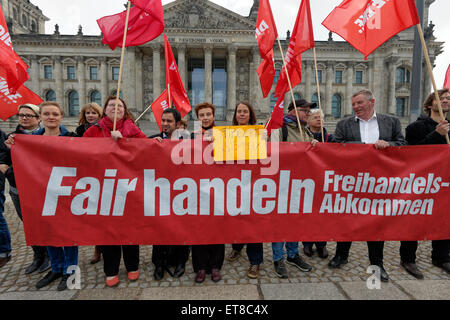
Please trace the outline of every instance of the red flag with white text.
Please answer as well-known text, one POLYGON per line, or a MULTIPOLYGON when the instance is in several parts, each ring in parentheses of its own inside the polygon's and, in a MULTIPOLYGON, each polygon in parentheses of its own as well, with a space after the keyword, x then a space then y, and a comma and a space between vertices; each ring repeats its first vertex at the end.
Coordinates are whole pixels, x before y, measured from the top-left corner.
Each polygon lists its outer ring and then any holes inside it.
POLYGON ((284 97, 279 97, 275 105, 271 114, 271 116, 267 124, 266 129, 269 134, 271 133, 271 130, 274 130, 279 128, 282 127, 283 123, 284 100, 284 97))
POLYGON ((191 106, 186 92, 183 85, 173 53, 166 35, 164 35, 165 47, 166 86, 166 87, 170 93, 171 102, 175 105, 176 109, 180 112, 182 118, 191 111, 191 106))
POLYGON ((377 48, 393 36, 407 28, 419 24, 419 19, 414 0, 345 0, 330 13, 322 23, 325 27, 343 38, 364 55, 365 59, 377 48))
MULTIPOLYGON (((164 19, 162 5, 160 0, 148 0, 146 1, 133 1, 131 2, 137 5, 130 8, 127 36, 126 37, 125 47, 142 45, 158 37, 164 30, 164 19)), ((97 22, 102 32, 103 36, 102 44, 108 44, 113 51, 117 46, 122 48, 127 11, 126 11, 113 15, 103 17, 97 20, 97 22)))
MULTIPOLYGON (((293 31, 290 40, 288 49, 286 53, 285 62, 292 88, 301 83, 302 66, 301 53, 309 49, 314 47, 314 39, 309 0, 302 0, 298 13, 293 31)), ((286 73, 283 66, 275 91, 275 97, 283 97, 284 95, 289 89, 286 73)))
POLYGON ((164 110, 169 108, 169 102, 167 89, 165 89, 159 97, 152 103, 151 108, 156 121, 160 130, 162 130, 161 123, 161 118, 164 110))
POLYGON ((444 82, 443 88, 449 88, 450 90, 450 63, 449 66, 447 70, 444 82))

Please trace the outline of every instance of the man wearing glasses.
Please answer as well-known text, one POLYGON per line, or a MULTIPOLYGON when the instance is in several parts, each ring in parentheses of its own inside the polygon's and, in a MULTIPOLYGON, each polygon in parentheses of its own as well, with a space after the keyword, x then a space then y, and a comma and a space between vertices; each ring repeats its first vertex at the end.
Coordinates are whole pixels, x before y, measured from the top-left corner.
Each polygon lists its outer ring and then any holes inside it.
MULTIPOLYGON (((301 125, 302 135, 300 133, 294 104, 292 101, 288 107, 288 114, 283 117, 283 125, 279 130, 280 141, 295 142, 310 142, 315 141, 312 134, 307 127, 308 118, 311 112, 311 108, 315 108, 318 104, 314 103, 309 103, 303 99, 295 100, 300 124, 301 125)), ((312 267, 303 260, 299 255, 299 249, 298 242, 277 242, 272 244, 274 267, 276 275, 281 278, 288 278, 288 275, 286 267, 284 263, 284 257, 286 253, 284 250, 285 245, 287 253, 287 258, 286 262, 291 265, 296 267, 304 272, 308 272, 312 270, 312 267)))
MULTIPOLYGON (((32 104, 19 105, 18 114, 19 123, 15 131, 10 134, 31 134, 37 130, 41 129, 40 124, 39 107, 32 104)), ((0 170, 8 180, 10 185, 10 190, 9 192, 19 218, 22 220, 22 214, 20 206, 19 197, 15 182, 11 158, 10 150, 5 147, 4 151, 2 147, 0 154, 0 170)), ((50 268, 50 260, 49 262, 47 251, 45 246, 33 246, 34 257, 33 261, 25 270, 25 274, 29 274, 38 270, 39 273, 43 273, 50 268)))

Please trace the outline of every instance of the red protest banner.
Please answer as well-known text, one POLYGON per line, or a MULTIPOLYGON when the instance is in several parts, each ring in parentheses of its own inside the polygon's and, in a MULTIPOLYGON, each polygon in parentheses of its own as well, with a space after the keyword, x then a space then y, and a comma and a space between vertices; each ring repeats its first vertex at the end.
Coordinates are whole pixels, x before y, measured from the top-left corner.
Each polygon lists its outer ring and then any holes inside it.
POLYGON ((285 241, 345 241, 446 239, 450 237, 449 198, 450 172, 448 162, 442 162, 450 156, 448 146, 421 146, 393 147, 380 151, 369 145, 336 144, 282 143, 268 143, 268 158, 263 163, 221 164, 212 162, 212 145, 198 140, 165 141, 161 143, 150 139, 123 139, 118 142, 105 138, 77 138, 18 135, 12 150, 13 163, 23 214, 27 245, 163 244, 243 243, 285 241), (33 159, 32 167, 26 159, 33 159))

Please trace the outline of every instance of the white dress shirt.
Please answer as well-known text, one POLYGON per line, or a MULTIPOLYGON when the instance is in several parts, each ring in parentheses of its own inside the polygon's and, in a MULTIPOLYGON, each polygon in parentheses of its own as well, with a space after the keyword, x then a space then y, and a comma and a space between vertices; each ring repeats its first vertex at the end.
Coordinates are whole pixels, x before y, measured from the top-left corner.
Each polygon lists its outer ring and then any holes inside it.
POLYGON ((376 112, 374 110, 374 113, 372 117, 367 121, 364 120, 358 117, 355 118, 359 120, 359 125, 361 137, 361 142, 368 144, 373 144, 377 141, 379 140, 379 128, 377 120, 376 112))

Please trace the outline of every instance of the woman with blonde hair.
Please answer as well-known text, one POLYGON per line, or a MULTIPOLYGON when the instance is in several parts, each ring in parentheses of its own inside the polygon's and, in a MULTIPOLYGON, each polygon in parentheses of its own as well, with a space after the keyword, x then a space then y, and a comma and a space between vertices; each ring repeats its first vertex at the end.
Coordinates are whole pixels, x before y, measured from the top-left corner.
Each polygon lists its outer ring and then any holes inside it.
POLYGON ((85 131, 99 120, 102 116, 102 112, 101 107, 96 103, 94 101, 83 106, 80 112, 79 122, 79 126, 77 127, 75 131, 78 137, 82 137, 85 131))

